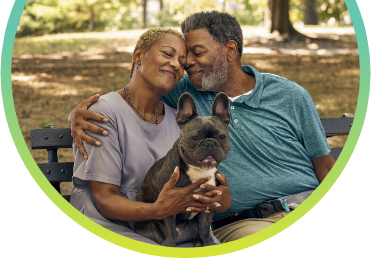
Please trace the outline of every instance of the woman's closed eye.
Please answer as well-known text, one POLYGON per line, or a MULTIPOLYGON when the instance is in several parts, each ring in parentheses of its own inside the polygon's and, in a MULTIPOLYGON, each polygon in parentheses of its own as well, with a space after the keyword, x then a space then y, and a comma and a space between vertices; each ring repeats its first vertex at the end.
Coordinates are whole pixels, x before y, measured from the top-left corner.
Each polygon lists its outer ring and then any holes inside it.
POLYGON ((166 56, 171 57, 172 57, 172 54, 168 52, 163 52, 166 56))

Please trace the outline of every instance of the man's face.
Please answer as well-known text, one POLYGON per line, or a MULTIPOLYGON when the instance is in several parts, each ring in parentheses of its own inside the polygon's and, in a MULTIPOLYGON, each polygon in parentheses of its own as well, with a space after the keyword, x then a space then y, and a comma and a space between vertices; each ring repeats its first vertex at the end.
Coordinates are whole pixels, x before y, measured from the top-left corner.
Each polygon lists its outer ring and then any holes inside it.
POLYGON ((215 42, 209 32, 205 29, 200 29, 194 30, 185 35, 188 53, 187 58, 187 64, 186 68, 189 78, 198 90, 203 91, 219 91, 227 79, 228 63, 223 54, 223 47, 221 47, 219 43, 215 42))

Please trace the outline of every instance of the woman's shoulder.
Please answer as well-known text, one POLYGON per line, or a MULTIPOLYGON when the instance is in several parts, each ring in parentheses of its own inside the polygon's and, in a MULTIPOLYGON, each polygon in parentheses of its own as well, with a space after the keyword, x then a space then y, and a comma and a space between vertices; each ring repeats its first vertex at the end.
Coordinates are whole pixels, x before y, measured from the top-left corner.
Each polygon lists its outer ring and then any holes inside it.
POLYGON ((99 113, 108 112, 112 112, 116 110, 117 108, 121 106, 120 104, 123 100, 121 96, 116 92, 110 92, 100 97, 97 102, 90 106, 88 109, 89 110, 99 113))

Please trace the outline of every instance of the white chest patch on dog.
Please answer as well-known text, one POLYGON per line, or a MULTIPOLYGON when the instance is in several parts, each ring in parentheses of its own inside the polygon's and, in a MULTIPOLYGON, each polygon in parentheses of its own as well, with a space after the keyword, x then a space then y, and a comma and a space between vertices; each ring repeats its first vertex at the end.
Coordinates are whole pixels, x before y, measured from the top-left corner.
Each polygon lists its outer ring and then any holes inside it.
MULTIPOLYGON (((211 185, 216 186, 216 176, 217 168, 205 169, 207 170, 196 167, 192 166, 193 165, 188 165, 189 167, 187 174, 192 182, 193 183, 198 180, 202 178, 206 178, 210 176, 213 177, 208 181, 205 183, 211 185)), ((188 220, 190 220, 199 213, 195 212, 192 212, 189 217, 188 220)), ((194 191, 197 192, 202 191, 202 189, 198 189, 194 191)))
POLYGON ((193 183, 198 180, 202 178, 205 178, 211 176, 212 178, 205 184, 209 184, 214 186, 216 185, 215 176, 216 171, 217 173, 217 168, 205 169, 201 169, 197 167, 190 165, 188 165, 189 167, 187 174, 192 182, 193 183))

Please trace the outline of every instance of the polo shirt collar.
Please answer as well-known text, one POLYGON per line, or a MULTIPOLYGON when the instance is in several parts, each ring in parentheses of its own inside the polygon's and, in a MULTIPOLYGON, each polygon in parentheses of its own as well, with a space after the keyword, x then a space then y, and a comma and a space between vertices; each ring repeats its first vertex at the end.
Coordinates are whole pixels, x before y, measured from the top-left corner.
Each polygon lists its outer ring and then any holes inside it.
MULTIPOLYGON (((241 67, 246 74, 254 76, 256 81, 255 88, 254 88, 252 93, 248 95, 243 95, 234 101, 234 103, 243 103, 253 108, 258 108, 260 103, 260 99, 262 94, 264 82, 262 74, 251 66, 250 66, 245 65, 241 67)), ((212 101, 214 100, 217 93, 213 92, 208 92, 208 98, 211 102, 212 101)))

